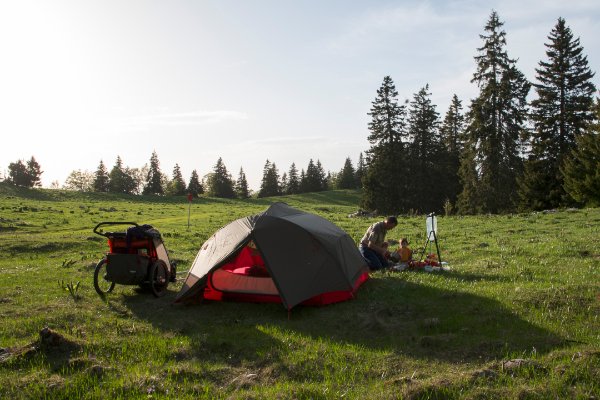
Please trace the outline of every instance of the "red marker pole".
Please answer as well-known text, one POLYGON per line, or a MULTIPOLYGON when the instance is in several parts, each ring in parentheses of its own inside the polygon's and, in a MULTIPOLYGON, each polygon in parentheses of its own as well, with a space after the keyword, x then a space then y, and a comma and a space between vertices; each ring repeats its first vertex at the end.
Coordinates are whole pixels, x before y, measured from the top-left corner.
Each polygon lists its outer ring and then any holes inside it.
POLYGON ((190 193, 187 194, 188 206, 188 223, 187 228, 189 232, 190 226, 190 222, 191 206, 193 197, 194 196, 190 193))

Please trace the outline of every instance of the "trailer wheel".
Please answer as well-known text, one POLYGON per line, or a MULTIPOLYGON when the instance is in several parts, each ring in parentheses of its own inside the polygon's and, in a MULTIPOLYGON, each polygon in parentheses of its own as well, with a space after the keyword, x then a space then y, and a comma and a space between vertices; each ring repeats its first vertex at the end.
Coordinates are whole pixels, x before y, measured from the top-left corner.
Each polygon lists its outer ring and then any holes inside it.
POLYGON ((166 294, 167 287, 169 282, 169 272, 167 267, 165 263, 160 260, 156 260, 152 265, 150 271, 150 287, 154 296, 156 297, 160 297, 166 294))
POLYGON ((106 277, 107 271, 106 267, 108 259, 104 258, 99 261, 95 269, 94 274, 94 287, 96 291, 99 295, 103 296, 107 293, 112 292, 115 286, 115 283, 107 280, 106 277))

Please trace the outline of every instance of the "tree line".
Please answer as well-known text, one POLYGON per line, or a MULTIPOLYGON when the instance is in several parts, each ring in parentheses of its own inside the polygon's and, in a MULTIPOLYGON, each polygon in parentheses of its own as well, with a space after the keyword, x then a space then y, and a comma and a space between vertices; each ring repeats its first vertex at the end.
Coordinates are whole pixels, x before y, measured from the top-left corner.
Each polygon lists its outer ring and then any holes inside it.
POLYGON ((476 69, 470 82, 477 84, 480 93, 471 102, 468 110, 463 112, 462 103, 455 94, 443 120, 432 103, 428 84, 417 92, 410 102, 401 103, 391 77, 385 77, 370 110, 369 136, 370 148, 366 153, 367 172, 363 182, 363 207, 389 213, 446 211, 464 214, 513 212, 519 210, 537 210, 580 205, 600 206, 600 100, 593 98, 596 89, 591 80, 595 74, 590 70, 579 39, 575 39, 564 19, 560 17, 548 37, 545 60, 540 61, 536 73, 536 82, 529 82, 506 51, 506 34, 497 13, 493 10, 481 36, 483 43, 475 55, 476 69), (533 101, 527 102, 532 86, 537 96, 533 101))
MULTIPOLYGON (((325 172, 319 160, 315 162, 310 158, 307 168, 299 171, 293 162, 288 171, 280 175, 276 165, 267 159, 264 168, 260 189, 255 195, 249 188, 245 173, 241 167, 237 179, 233 178, 221 158, 218 159, 211 172, 200 178, 197 170, 193 170, 187 184, 177 163, 170 177, 161 171, 158 155, 154 150, 148 163, 141 168, 131 168, 124 165, 119 155, 110 171, 101 159, 95 172, 73 170, 66 179, 62 189, 86 192, 103 192, 138 195, 157 195, 178 196, 190 194, 197 196, 204 194, 214 197, 229 198, 247 198, 251 196, 266 197, 322 191, 334 189, 360 189, 365 167, 361 153, 356 170, 350 158, 347 158, 343 168, 337 173, 325 172)), ((21 160, 9 165, 6 181, 18 186, 29 187, 40 187, 40 179, 43 172, 33 156, 26 164, 21 160)), ((52 186, 58 188, 56 181, 52 186)))
MULTIPOLYGON (((319 160, 310 159, 306 169, 299 170, 294 162, 282 175, 275 164, 267 159, 257 197, 266 197, 336 189, 363 189, 361 207, 387 214, 413 212, 438 212, 467 214, 508 212, 583 205, 600 206, 600 99, 593 97, 597 89, 591 81, 595 74, 590 69, 579 38, 575 39, 564 19, 560 17, 548 37, 545 60, 539 61, 535 82, 529 82, 506 51, 506 33, 497 13, 493 10, 480 37, 483 42, 475 57, 476 69, 471 80, 480 91, 465 112, 461 101, 455 94, 443 120, 432 103, 429 85, 425 85, 409 100, 401 102, 391 76, 384 78, 369 112, 368 137, 370 148, 360 154, 355 168, 349 156, 339 172, 325 172, 319 160), (536 96, 530 103, 527 99, 533 86, 536 96)), ((78 170, 71 172, 63 187, 72 190, 134 194, 211 196, 229 198, 246 198, 252 195, 242 167, 234 180, 220 157, 210 172, 201 178, 194 169, 187 185, 177 163, 170 178, 161 171, 157 153, 153 151, 149 164, 139 168, 126 167, 119 156, 109 173, 102 159, 94 173, 78 170)), ((32 156, 28 163, 21 160, 9 165, 6 181, 25 187, 40 186, 41 167, 32 156)))

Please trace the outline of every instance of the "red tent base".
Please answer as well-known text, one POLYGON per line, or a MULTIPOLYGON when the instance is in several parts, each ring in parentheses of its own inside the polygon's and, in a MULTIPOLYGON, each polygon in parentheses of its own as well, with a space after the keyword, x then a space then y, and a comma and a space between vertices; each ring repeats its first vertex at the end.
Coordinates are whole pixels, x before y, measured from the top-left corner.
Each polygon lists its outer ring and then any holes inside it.
MULTIPOLYGON (((278 295, 269 295, 250 293, 228 292, 221 291, 216 289, 212 286, 210 273, 203 294, 203 298, 207 300, 218 301, 250 302, 255 303, 282 303, 282 298, 278 295)), ((363 283, 369 279, 369 272, 363 272, 356 281, 352 290, 334 291, 321 294, 308 299, 299 304, 301 305, 316 306, 320 306, 349 300, 354 298, 355 293, 363 283)))

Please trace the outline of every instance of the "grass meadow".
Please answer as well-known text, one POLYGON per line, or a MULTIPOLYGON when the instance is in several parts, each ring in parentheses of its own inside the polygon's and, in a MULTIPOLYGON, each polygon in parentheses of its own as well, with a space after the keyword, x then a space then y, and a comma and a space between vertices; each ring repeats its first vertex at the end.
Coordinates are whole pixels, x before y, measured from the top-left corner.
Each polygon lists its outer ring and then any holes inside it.
MULTIPOLYGON (((348 218, 358 208, 359 192, 337 191, 268 199, 231 200, 200 198, 192 204, 190 230, 187 226, 188 206, 184 198, 140 197, 22 189, 0 185, 0 398, 70 399, 74 398, 231 399, 492 399, 600 398, 600 208, 493 216, 439 216, 438 231, 442 256, 452 271, 433 273, 414 271, 373 273, 352 301, 321 307, 295 307, 289 316, 281 304, 215 303, 176 307, 172 303, 201 244, 219 228, 235 219, 264 210, 273 201, 281 201, 331 220, 358 241, 368 226, 381 218, 348 218), (130 286, 119 285, 104 299, 97 295, 92 284, 94 266, 107 250, 106 240, 91 231, 101 221, 131 221, 150 224, 160 230, 171 257, 178 262, 179 282, 169 285, 168 295, 157 299, 130 286), (40 331, 47 326, 62 339, 53 345, 41 342, 40 331), (80 283, 71 293, 65 286, 80 283)), ((391 240, 407 236, 416 255, 425 242, 425 216, 401 216, 399 226, 388 235, 391 240)))

